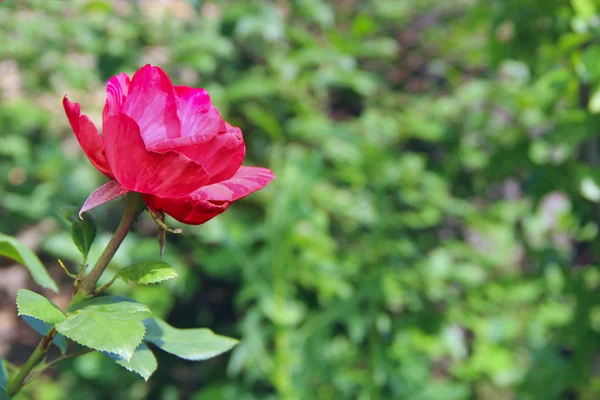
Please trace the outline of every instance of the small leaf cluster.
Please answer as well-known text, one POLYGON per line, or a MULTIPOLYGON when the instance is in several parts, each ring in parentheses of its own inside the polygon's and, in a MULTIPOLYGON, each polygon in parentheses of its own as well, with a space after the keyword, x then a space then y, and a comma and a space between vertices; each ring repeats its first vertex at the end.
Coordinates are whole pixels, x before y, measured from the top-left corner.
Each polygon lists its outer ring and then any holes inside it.
MULTIPOLYGON (((93 298, 86 300, 67 310, 63 313, 57 305, 45 297, 26 289, 19 289, 17 297, 17 306, 19 314, 43 322, 47 328, 54 328, 61 335, 78 344, 103 353, 125 368, 138 374, 147 380, 157 368, 157 360, 146 343, 150 343, 165 351, 184 359, 196 361, 208 359, 229 350, 237 344, 237 340, 217 335, 208 329, 178 329, 171 326, 165 321, 152 317, 149 308, 130 299, 117 296, 106 296, 93 298)), ((63 353, 67 350, 58 345, 63 353)))
MULTIPOLYGON (((68 343, 104 354, 117 364, 141 376, 144 380, 148 380, 158 367, 157 360, 149 344, 183 359, 196 361, 211 358, 229 350, 237 344, 237 340, 215 334, 210 329, 179 329, 158 318, 153 317, 151 310, 145 305, 128 298, 112 295, 91 296, 63 310, 48 298, 43 295, 27 289, 18 289, 16 299, 18 314, 41 336, 53 334, 51 343, 59 349, 63 358, 69 358, 68 343)), ((111 281, 96 293, 104 291, 119 277, 126 283, 141 285, 155 284, 177 277, 176 271, 165 261, 149 261, 131 264, 119 270, 111 281)), ((23 264, 30 272, 35 281, 43 287, 57 292, 58 287, 36 255, 16 239, 6 235, 0 235, 0 254, 23 264)), ((76 289, 86 269, 87 259, 96 234, 96 226, 91 216, 85 214, 80 218, 75 208, 64 208, 62 214, 70 224, 72 241, 80 252, 83 260, 75 282, 76 289)), ((6 361, 0 359, 0 400, 8 398, 4 388, 9 380, 9 375, 5 367, 6 361)))

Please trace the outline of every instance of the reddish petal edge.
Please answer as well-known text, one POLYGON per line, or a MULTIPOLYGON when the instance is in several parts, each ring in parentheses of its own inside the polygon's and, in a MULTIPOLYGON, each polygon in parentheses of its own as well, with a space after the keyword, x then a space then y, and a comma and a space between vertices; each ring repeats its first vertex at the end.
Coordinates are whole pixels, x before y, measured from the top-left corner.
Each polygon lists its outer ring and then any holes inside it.
POLYGON ((191 225, 198 225, 204 223, 220 214, 228 208, 230 204, 252 193, 265 187, 275 177, 272 171, 266 168, 254 167, 241 167, 232 179, 203 187, 184 198, 162 198, 154 196, 145 196, 144 199, 149 208, 164 212, 173 218, 183 223, 191 225))
POLYGON ((257 167, 241 166, 232 178, 205 186, 190 194, 191 198, 197 200, 220 201, 226 201, 233 202, 245 197, 254 192, 263 188, 275 178, 275 176, 272 171, 266 168, 257 167))
POLYGON ((103 140, 96 127, 86 114, 81 114, 81 109, 78 103, 69 101, 66 94, 63 99, 63 105, 64 109, 73 131, 80 145, 90 161, 98 170, 111 179, 113 178, 112 172, 104 154, 104 145, 103 140))
POLYGON ((121 186, 118 181, 112 180, 107 183, 102 185, 89 195, 79 212, 79 216, 81 219, 83 213, 118 197, 130 191, 121 186))

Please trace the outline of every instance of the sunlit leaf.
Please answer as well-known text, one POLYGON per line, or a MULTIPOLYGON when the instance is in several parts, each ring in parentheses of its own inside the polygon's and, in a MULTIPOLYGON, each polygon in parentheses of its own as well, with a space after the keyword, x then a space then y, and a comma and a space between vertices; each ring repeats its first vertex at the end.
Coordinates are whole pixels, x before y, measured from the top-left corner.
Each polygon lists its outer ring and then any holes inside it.
POLYGON ((110 353, 105 353, 118 364, 130 371, 135 372, 147 381, 156 370, 158 366, 157 361, 153 353, 143 342, 141 345, 136 348, 130 360, 127 360, 117 355, 110 353))
POLYGON ((84 301, 67 311, 67 318, 56 326, 57 331, 73 341, 96 350, 113 353, 129 361, 135 350, 140 344, 144 336, 145 330, 142 320, 150 316, 150 310, 145 306, 132 300, 115 296, 107 296, 84 301))
POLYGON ((214 334, 211 330, 203 328, 193 329, 179 329, 173 327, 161 320, 152 318, 144 321, 147 331, 144 340, 151 342, 163 350, 184 359, 196 361, 209 359, 229 350, 237 344, 238 340, 231 338, 214 334))
POLYGON ((58 292, 58 286, 48 273, 45 267, 34 253, 16 239, 8 235, 0 234, 0 256, 4 256, 12 259, 25 266, 30 272, 32 277, 36 283, 45 288, 58 292))
POLYGON ((65 316, 56 304, 45 297, 41 295, 26 289, 19 289, 17 293, 17 297, 16 299, 18 311, 18 315, 24 315, 39 319, 51 325, 64 321, 65 316))
POLYGON ((125 282, 129 281, 140 284, 149 284, 161 282, 178 276, 175 270, 167 263, 163 261, 151 261, 149 262, 144 262, 133 264, 124 268, 119 271, 119 275, 125 282))

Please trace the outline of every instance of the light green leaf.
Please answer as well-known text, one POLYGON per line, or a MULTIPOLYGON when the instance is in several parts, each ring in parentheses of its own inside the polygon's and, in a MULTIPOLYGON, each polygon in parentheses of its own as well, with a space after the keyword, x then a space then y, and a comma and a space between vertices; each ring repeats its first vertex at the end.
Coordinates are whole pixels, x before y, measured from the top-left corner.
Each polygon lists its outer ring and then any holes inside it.
POLYGON ((1 388, 0 389, 0 400, 11 400, 10 396, 1 388))
POLYGON ((141 284, 149 284, 161 282, 178 276, 175 270, 167 263, 163 261, 151 261, 149 262, 144 262, 133 264, 124 268, 119 271, 119 275, 125 282, 129 281, 141 284))
POLYGON ((126 360, 130 360, 135 350, 140 344, 144 336, 145 328, 142 320, 150 316, 150 310, 145 306, 132 300, 115 296, 106 296, 83 301, 67 311, 67 316, 65 320, 55 326, 58 332, 70 339, 85 346, 101 351, 113 353, 122 357, 126 360))
POLYGON ((115 354, 105 353, 118 364, 130 371, 139 374, 146 382, 156 370, 158 366, 157 361, 153 353, 143 342, 135 351, 129 361, 115 354))
POLYGON ((184 359, 196 361, 209 359, 229 350, 237 344, 238 340, 231 338, 214 334, 211 330, 203 328, 195 329, 181 329, 175 328, 163 321, 158 319, 152 318, 144 321, 147 331, 144 340, 151 342, 163 350, 184 359))
POLYGON ((584 18, 589 18, 593 17, 596 13, 596 6, 593 0, 571 0, 572 7, 578 15, 584 18))
POLYGON ((596 114, 600 113, 600 88, 596 88, 592 94, 588 103, 588 108, 591 113, 596 114))
POLYGON ((5 366, 4 361, 0 356, 0 388, 4 388, 8 382, 8 374, 5 366))
POLYGON ((45 267, 34 253, 16 239, 8 235, 0 234, 0 256, 4 256, 12 259, 23 265, 28 269, 36 283, 45 288, 58 292, 58 288, 55 282, 48 273, 45 267))
MULTIPOLYGON (((45 337, 46 333, 53 327, 48 324, 38 319, 24 315, 20 317, 33 329, 41 335, 45 337)), ((61 352, 63 355, 66 354, 68 346, 67 342, 64 336, 58 333, 53 339, 52 344, 56 346, 61 352)))
POLYGON ((580 184, 580 189, 583 197, 593 202, 600 202, 600 188, 593 178, 589 177, 585 177, 580 184))
POLYGON ((70 206, 66 206, 61 209, 61 214, 71 225, 71 237, 74 243, 84 257, 87 257, 97 233, 97 226, 89 213, 83 213, 81 219, 79 216, 79 211, 76 207, 70 206))
POLYGON ((17 297, 16 299, 18 311, 18 315, 24 315, 36 318, 49 324, 54 325, 65 320, 65 316, 56 304, 45 297, 41 295, 26 289, 19 289, 17 292, 17 297))

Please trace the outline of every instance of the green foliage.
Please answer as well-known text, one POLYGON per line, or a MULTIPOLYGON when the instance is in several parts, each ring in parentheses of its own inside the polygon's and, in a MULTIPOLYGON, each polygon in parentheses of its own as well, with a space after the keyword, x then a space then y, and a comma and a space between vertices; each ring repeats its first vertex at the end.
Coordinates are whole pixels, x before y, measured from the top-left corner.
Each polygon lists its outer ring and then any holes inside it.
POLYGON ((238 340, 214 334, 210 329, 180 329, 172 327, 164 321, 153 318, 144 321, 147 330, 144 340, 152 343, 165 351, 187 360, 197 361, 212 358, 229 350, 237 344, 238 340))
POLYGON ((61 214, 71 225, 71 239, 86 260, 97 233, 97 226, 89 213, 84 213, 80 215, 77 207, 67 206, 61 208, 61 214))
POLYGON ((67 318, 55 326, 56 330, 66 337, 80 344, 96 350, 113 353, 129 362, 135 350, 141 343, 145 333, 145 328, 142 321, 150 316, 150 311, 146 306, 128 299, 116 296, 106 296, 83 301, 67 311, 67 318))
POLYGON ((11 399, 5 391, 1 388, 0 389, 0 400, 11 400, 11 399))
MULTIPOLYGON (((84 356, 45 381, 37 394, 54 384, 62 398, 81 400, 165 398, 222 399, 532 399, 599 398, 598 351, 600 288, 598 220, 600 45, 598 31, 598 2, 590 0, 363 1, 278 1, 265 4, 236 0, 210 2, 171 0, 164 6, 99 0, 75 2, 5 1, 0 6, 0 229, 11 236, 50 217, 61 204, 82 204, 89 193, 105 181, 77 147, 59 102, 67 92, 99 127, 106 80, 115 73, 132 72, 148 61, 164 67, 175 83, 206 88, 224 117, 245 132, 249 165, 268 165, 278 177, 268 188, 232 205, 226 213, 180 236, 167 235, 165 257, 181 277, 157 285, 141 286, 116 282, 109 290, 149 304, 154 314, 175 326, 202 326, 242 339, 230 354, 193 364, 157 353, 162 367, 149 386, 131 379, 105 357, 84 356)), ((142 218, 114 258, 110 272, 158 255, 155 226, 142 218)), ((67 235, 53 228, 38 253, 51 269, 57 256, 80 262, 67 235)), ((116 200, 94 211, 100 230, 88 258, 97 259, 123 206, 116 200)))
POLYGON ((177 277, 177 272, 167 263, 163 261, 151 261, 147 262, 142 262, 130 265, 120 270, 118 275, 126 282, 131 282, 139 284, 150 284, 157 283, 177 277))
POLYGON ((18 315, 26 315, 40 320, 50 325, 54 325, 65 320, 65 316, 57 305, 48 299, 46 297, 25 289, 19 289, 17 293, 17 301, 18 315))
POLYGON ((107 353, 108 356, 118 364, 130 371, 138 374, 147 381, 156 370, 158 366, 157 361, 153 353, 146 345, 142 343, 135 350, 130 360, 127 360, 115 354, 107 353))
POLYGON ((25 266, 29 271, 34 281, 43 287, 57 292, 58 288, 55 282, 48 273, 45 267, 34 253, 16 239, 12 237, 0 233, 0 256, 2 256, 10 258, 25 266))

